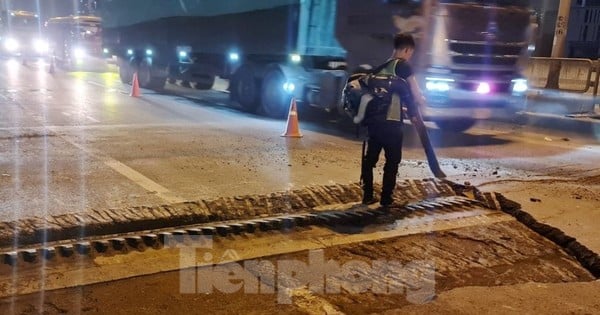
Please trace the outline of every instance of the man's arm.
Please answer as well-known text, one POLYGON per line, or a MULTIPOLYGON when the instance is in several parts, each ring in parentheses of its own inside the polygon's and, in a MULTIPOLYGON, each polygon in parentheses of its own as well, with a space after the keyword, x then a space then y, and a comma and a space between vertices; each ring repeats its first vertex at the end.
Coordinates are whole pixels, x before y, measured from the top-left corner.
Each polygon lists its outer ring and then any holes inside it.
POLYGON ((419 89, 418 83, 414 75, 410 75, 407 79, 408 86, 413 97, 413 101, 411 105, 410 103, 407 108, 409 116, 411 120, 415 117, 420 106, 425 106, 425 98, 420 88, 419 89))

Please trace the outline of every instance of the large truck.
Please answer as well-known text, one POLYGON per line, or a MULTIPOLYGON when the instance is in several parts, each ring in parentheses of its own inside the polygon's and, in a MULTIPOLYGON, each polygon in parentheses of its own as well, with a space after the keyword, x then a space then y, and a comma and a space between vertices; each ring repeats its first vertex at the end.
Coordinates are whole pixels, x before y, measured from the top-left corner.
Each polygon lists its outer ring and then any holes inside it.
POLYGON ((103 68, 106 64, 106 58, 102 40, 102 30, 101 19, 95 16, 75 15, 61 17, 55 17, 48 20, 45 24, 44 32, 49 43, 50 49, 50 53, 56 63, 65 69, 86 69, 103 68))
POLYGON ((24 60, 31 58, 45 57, 48 51, 48 43, 40 30, 40 22, 39 15, 33 12, 17 10, 0 11, 0 52, 6 56, 16 56, 20 57, 24 60))
POLYGON ((129 82, 136 71, 142 88, 162 89, 166 80, 189 82, 197 89, 210 89, 216 76, 229 79, 230 97, 249 111, 259 111, 274 118, 284 116, 288 109, 291 96, 301 105, 317 107, 329 112, 341 113, 341 92, 350 73, 361 67, 372 67, 385 61, 391 54, 393 33, 412 32, 418 40, 418 50, 413 63, 427 99, 427 106, 422 109, 423 116, 445 129, 467 130, 477 119, 511 115, 523 108, 528 83, 520 73, 527 58, 534 28, 528 0, 262 0, 258 1, 240 0, 217 1, 199 0, 158 1, 154 0, 106 0, 96 5, 104 24, 105 45, 117 57, 122 81, 129 82))

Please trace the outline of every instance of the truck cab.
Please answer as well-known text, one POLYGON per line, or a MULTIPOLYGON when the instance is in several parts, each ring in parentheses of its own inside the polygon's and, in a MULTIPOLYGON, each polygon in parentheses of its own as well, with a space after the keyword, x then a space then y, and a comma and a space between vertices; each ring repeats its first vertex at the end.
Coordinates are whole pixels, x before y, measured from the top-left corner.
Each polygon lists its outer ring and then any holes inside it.
POLYGON ((350 69, 366 65, 375 66, 391 56, 392 45, 391 34, 398 32, 410 32, 417 38, 417 50, 411 63, 427 101, 421 109, 424 119, 433 121, 442 129, 460 131, 470 128, 478 119, 507 118, 524 109, 528 82, 521 73, 526 63, 535 26, 531 21, 531 14, 528 0, 424 0, 420 1, 406 0, 347 0, 338 2, 338 18, 336 35, 348 52, 347 58, 350 69))
POLYGON ((100 66, 104 66, 107 53, 103 47, 101 18, 93 16, 68 16, 66 17, 57 17, 49 19, 45 25, 50 44, 51 53, 58 64, 67 69, 76 69, 100 66))
POLYGON ((2 54, 6 56, 19 56, 24 58, 31 57, 45 57, 49 48, 48 42, 43 36, 40 29, 40 21, 39 17, 36 13, 25 11, 15 11, 5 10, 0 13, 0 46, 2 54))

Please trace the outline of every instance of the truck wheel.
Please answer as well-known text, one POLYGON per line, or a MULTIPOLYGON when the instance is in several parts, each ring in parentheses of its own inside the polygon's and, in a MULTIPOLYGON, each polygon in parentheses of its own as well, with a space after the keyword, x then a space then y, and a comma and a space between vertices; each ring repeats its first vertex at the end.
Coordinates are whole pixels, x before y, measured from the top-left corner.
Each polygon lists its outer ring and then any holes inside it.
POLYGON ((132 82, 133 77, 134 69, 131 64, 128 61, 122 60, 119 63, 119 75, 122 83, 127 84, 131 84, 132 82))
POLYGON ((261 100, 263 113, 274 118, 284 118, 289 109, 290 99, 290 95, 284 91, 283 86, 285 82, 285 77, 280 69, 274 68, 267 72, 266 76, 264 78, 262 86, 261 100))
POLYGON ((255 76, 255 71, 253 66, 248 64, 243 64, 232 76, 229 87, 231 100, 239 102, 243 109, 249 112, 255 112, 258 108, 258 93, 259 85, 255 76))
POLYGON ((441 129, 447 131, 458 132, 462 132, 467 130, 477 123, 475 119, 470 119, 466 118, 468 119, 461 119, 443 120, 439 120, 435 121, 435 124, 441 129))
POLYGON ((214 84, 216 78, 214 76, 206 75, 208 76, 203 76, 195 80, 194 83, 193 87, 196 89, 201 90, 208 90, 212 88, 214 84))
POLYGON ((152 66, 145 62, 141 62, 138 68, 138 79, 140 87, 155 90, 160 90, 164 89, 164 86, 166 82, 166 78, 163 76, 152 76, 152 66))

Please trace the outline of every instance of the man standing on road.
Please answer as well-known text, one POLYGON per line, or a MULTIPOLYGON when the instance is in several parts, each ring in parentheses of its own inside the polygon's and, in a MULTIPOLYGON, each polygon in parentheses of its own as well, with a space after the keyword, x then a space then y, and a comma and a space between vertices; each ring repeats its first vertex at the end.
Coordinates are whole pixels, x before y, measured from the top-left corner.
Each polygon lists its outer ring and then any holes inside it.
MULTIPOLYGON (((364 123, 367 127, 369 136, 366 153, 363 157, 361 173, 363 192, 363 204, 371 204, 376 202, 373 195, 373 170, 383 149, 385 156, 385 161, 380 204, 387 207, 393 203, 392 195, 396 185, 396 179, 402 155, 403 134, 402 130, 403 118, 402 103, 407 106, 407 112, 412 121, 417 110, 415 101, 421 103, 424 98, 419 88, 412 69, 407 61, 412 57, 415 49, 415 41, 411 34, 396 34, 393 41, 394 49, 392 57, 379 69, 391 68, 391 72, 399 78, 392 83, 392 97, 386 99, 385 103, 368 105, 364 123)), ((379 101, 376 98, 373 102, 379 101)))

